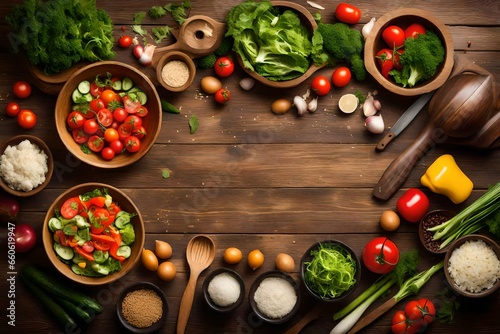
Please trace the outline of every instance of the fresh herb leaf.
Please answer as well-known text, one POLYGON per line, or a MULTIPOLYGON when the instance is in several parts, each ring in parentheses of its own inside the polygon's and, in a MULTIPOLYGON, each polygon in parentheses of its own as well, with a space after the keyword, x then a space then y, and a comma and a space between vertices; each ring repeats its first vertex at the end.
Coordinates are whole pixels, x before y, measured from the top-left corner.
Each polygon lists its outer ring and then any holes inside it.
POLYGON ((146 12, 144 11, 139 11, 141 12, 134 13, 133 18, 134 23, 137 25, 143 24, 142 23, 146 15, 146 12))
POLYGON ((190 9, 191 7, 190 2, 189 0, 185 0, 180 4, 176 4, 170 3, 165 6, 164 7, 165 10, 169 12, 172 16, 173 19, 181 26, 187 18, 187 15, 186 10, 190 9))
POLYGON ((139 35, 143 37, 148 33, 146 29, 145 29, 140 25, 133 25, 132 28, 133 31, 139 35))
POLYGON ((192 115, 189 121, 190 133, 193 134, 195 133, 199 125, 199 121, 196 115, 192 115))
POLYGON ((156 43, 160 43, 161 41, 169 36, 170 36, 172 28, 166 25, 167 26, 159 27, 154 27, 152 28, 152 32, 155 37, 155 41, 156 43))
POLYGON ((353 94, 357 97, 360 104, 364 103, 366 99, 366 97, 362 92, 358 90, 359 91, 357 91, 353 94))
POLYGON ((155 19, 163 17, 167 12, 164 7, 160 6, 153 6, 148 10, 148 14, 150 17, 155 19))
POLYGON ((500 239, 500 209, 496 209, 498 210, 490 216, 492 218, 487 219, 485 223, 488 227, 489 228, 489 232, 493 234, 496 238, 500 239))
POLYGON ((436 317, 441 323, 450 324, 453 322, 453 318, 456 311, 460 308, 460 304, 457 299, 457 298, 448 288, 444 288, 444 289, 437 293, 441 300, 440 306, 436 313, 436 317))

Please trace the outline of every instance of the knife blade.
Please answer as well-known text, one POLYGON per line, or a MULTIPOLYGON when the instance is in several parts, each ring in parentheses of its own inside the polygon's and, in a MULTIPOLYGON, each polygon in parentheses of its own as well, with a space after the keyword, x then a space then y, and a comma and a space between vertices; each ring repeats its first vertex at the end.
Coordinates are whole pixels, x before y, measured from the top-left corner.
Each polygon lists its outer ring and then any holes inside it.
POLYGON ((426 104, 430 100, 434 93, 434 91, 423 94, 401 115, 401 116, 389 131, 385 135, 379 142, 376 147, 376 151, 382 151, 395 137, 401 133, 416 116, 426 104))

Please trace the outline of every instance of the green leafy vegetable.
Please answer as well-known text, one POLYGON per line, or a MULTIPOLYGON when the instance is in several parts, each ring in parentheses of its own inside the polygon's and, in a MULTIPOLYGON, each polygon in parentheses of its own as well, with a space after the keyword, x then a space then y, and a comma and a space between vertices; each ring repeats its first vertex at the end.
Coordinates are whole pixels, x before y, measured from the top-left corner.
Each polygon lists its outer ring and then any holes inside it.
POLYGON ((500 182, 493 185, 479 198, 452 218, 441 224, 428 229, 429 231, 434 232, 433 237, 434 240, 443 240, 440 246, 441 250, 455 240, 464 235, 468 235, 477 231, 484 227, 489 227, 490 231, 497 236, 500 229, 500 182))
POLYGON ((349 27, 347 24, 343 23, 328 24, 324 23, 320 23, 314 33, 313 40, 313 57, 314 61, 317 65, 321 65, 325 63, 332 65, 339 61, 345 61, 349 63, 353 74, 357 80, 361 81, 366 78, 366 71, 364 66, 364 62, 362 58, 364 45, 362 35, 360 31, 349 27))
POLYGON ((145 11, 142 11, 134 13, 133 18, 134 24, 138 25, 142 24, 143 21, 146 16, 146 12, 145 11))
POLYGON ((400 56, 400 61, 403 66, 401 71, 394 69, 388 73, 393 76, 396 83, 400 84, 404 87, 408 86, 412 87, 421 81, 427 80, 434 76, 437 69, 444 59, 445 55, 445 49, 439 37, 432 31, 428 31, 424 34, 419 34, 414 38, 407 38, 404 43, 404 52, 400 56))
POLYGON ((257 2, 247 1, 232 8, 226 17, 227 27, 226 35, 234 38, 233 50, 241 57, 245 67, 273 81, 288 80, 301 76, 309 68, 310 62, 309 58, 312 46, 310 31, 301 22, 297 14, 290 10, 286 10, 281 13, 268 1, 257 2))
POLYGON ((152 30, 151 30, 155 38, 155 42, 158 43, 159 43, 169 36, 170 36, 172 28, 171 28, 167 25, 160 27, 153 27, 152 30))
POLYGON ((81 61, 94 62, 114 58, 115 54, 113 50, 114 41, 113 34, 113 24, 108 14, 103 9, 96 9, 96 0, 82 0, 76 2, 72 0, 50 0, 46 1, 26 0, 20 5, 15 6, 5 19, 12 29, 8 36, 14 52, 25 51, 30 63, 38 67, 47 74, 59 73, 81 61))
POLYGON ((167 12, 164 7, 160 6, 152 6, 148 11, 148 15, 152 18, 160 18, 166 15, 167 12))
POLYGON ((196 60, 196 64, 197 68, 204 69, 212 68, 215 64, 217 60, 217 56, 213 53, 211 53, 211 54, 197 58, 196 60))
POLYGON ((310 254, 312 257, 311 261, 305 263, 306 267, 305 271, 304 278, 310 288, 318 294, 321 298, 326 299, 338 297, 351 288, 356 282, 355 276, 356 272, 356 262, 348 251, 342 245, 327 242, 320 243, 318 249, 311 250, 310 254))
POLYGON ((191 8, 190 1, 188 0, 183 0, 182 4, 178 4, 170 3, 165 6, 164 7, 165 10, 170 13, 173 19, 181 26, 187 18, 187 13, 185 12, 191 8))
POLYGON ((196 115, 193 115, 189 120, 190 133, 193 134, 195 133, 199 125, 199 121, 196 115))
POLYGON ((131 27, 133 31, 134 32, 142 37, 146 36, 148 34, 147 30, 140 25, 132 25, 131 27))
POLYGON ((460 305, 457 298, 448 288, 445 288, 436 294, 440 297, 440 301, 439 306, 436 311, 436 317, 441 323, 452 324, 455 312, 459 309, 460 305))

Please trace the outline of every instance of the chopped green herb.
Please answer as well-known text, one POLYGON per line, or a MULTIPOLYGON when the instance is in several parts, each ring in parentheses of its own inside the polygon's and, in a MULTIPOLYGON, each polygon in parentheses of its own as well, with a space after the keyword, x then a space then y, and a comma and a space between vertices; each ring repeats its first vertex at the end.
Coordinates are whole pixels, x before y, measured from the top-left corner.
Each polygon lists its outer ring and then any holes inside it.
POLYGON ((161 174, 162 172, 162 178, 166 179, 170 177, 171 174, 171 170, 167 168, 163 169, 162 168, 161 174))
POLYGON ((199 121, 196 115, 192 115, 189 121, 190 133, 193 134, 195 133, 199 125, 199 121))

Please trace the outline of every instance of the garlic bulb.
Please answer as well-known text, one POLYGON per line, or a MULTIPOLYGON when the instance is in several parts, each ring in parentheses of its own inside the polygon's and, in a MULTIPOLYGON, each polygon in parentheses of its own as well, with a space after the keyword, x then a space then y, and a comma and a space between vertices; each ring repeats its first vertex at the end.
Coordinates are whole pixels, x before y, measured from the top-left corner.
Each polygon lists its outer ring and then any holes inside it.
POLYGON ((372 133, 377 134, 384 132, 385 127, 384 122, 381 115, 374 115, 372 116, 366 117, 365 124, 366 129, 372 133))

